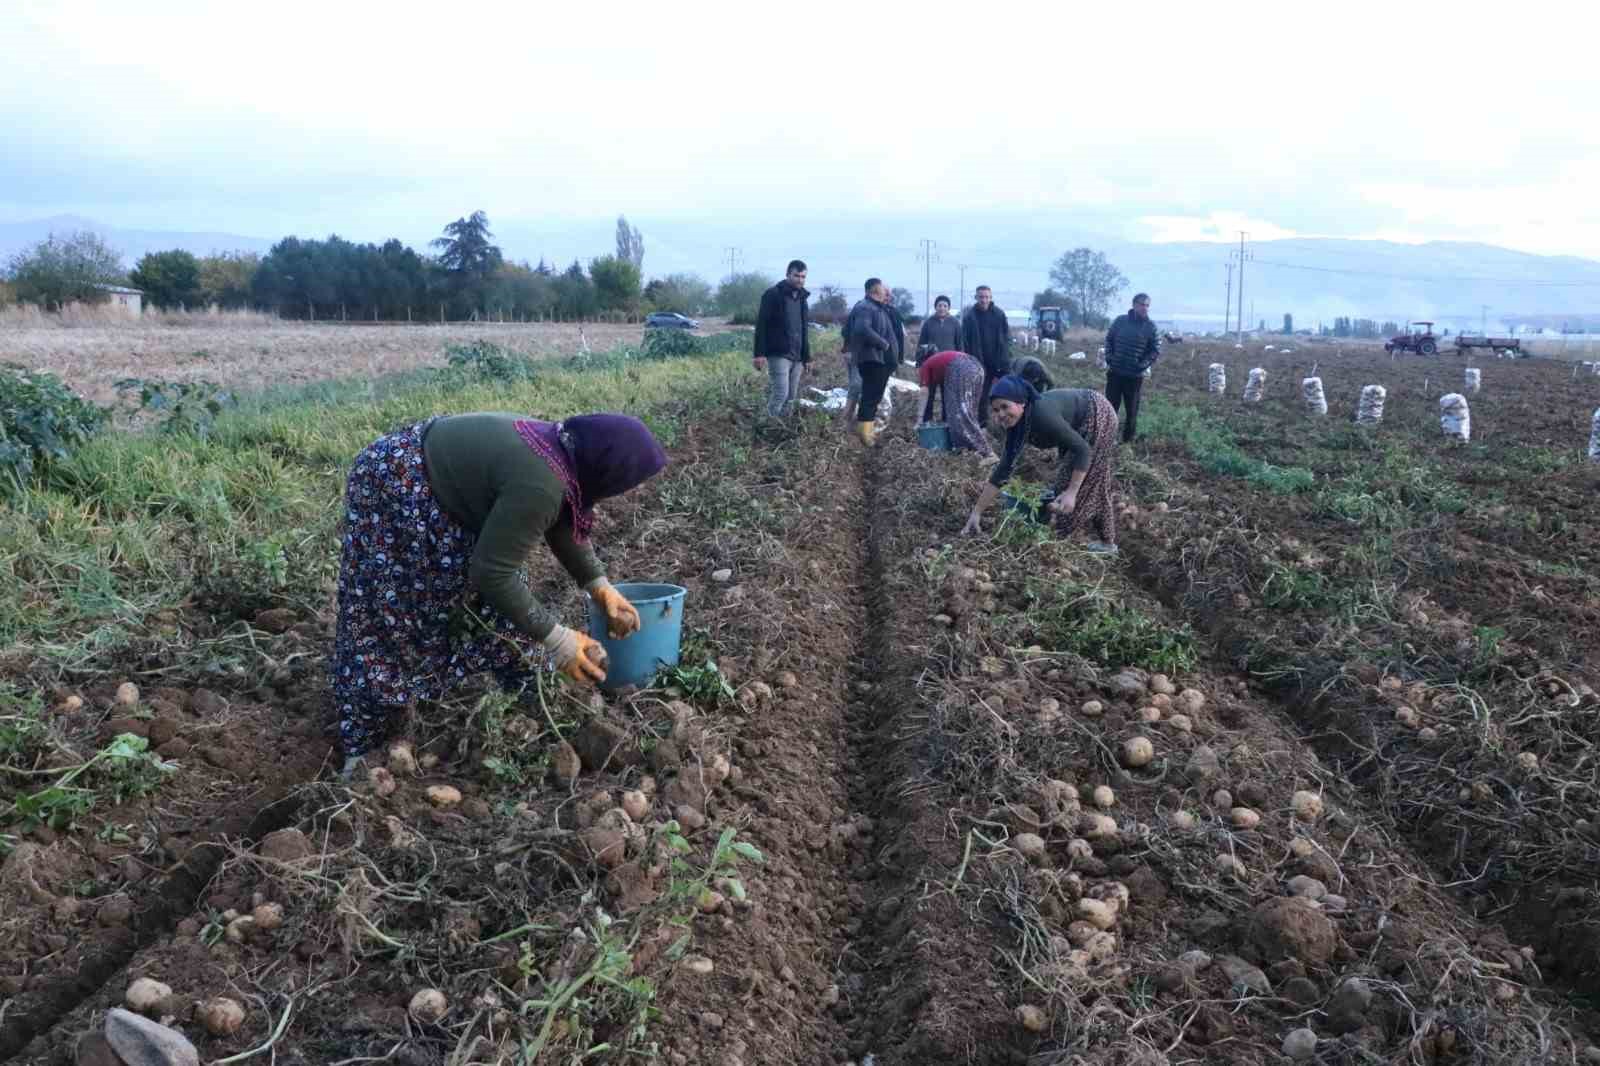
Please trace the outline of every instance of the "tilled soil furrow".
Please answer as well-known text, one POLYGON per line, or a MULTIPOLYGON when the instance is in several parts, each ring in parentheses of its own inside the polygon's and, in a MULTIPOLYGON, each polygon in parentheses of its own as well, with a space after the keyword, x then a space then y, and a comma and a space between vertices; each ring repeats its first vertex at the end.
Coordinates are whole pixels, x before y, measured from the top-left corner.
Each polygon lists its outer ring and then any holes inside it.
MULTIPOLYGON (((1463 904, 1516 941, 1533 945, 1545 980, 1600 1006, 1600 937, 1596 924, 1594 877, 1573 875, 1572 859, 1582 869, 1582 855, 1600 856, 1600 847, 1577 836, 1563 845, 1571 859, 1527 876, 1517 874, 1519 842, 1516 836, 1491 831, 1498 823, 1486 815, 1477 831, 1441 831, 1439 820, 1394 820, 1410 845, 1434 867, 1439 884, 1448 884, 1463 904)), ((1281 713, 1296 726, 1304 742, 1382 811, 1408 805, 1429 784, 1419 778, 1468 780, 1439 760, 1410 758, 1394 741, 1385 741, 1373 726, 1393 719, 1394 711, 1382 701, 1312 688, 1290 677, 1265 686, 1281 713)), ((1190 583, 1181 568, 1135 544, 1128 553, 1130 572, 1140 586, 1202 625, 1226 657, 1248 663, 1266 638, 1220 610, 1207 610, 1185 602, 1190 583)))
POLYGON ((903 561, 889 556, 891 540, 898 530, 896 476, 904 453, 889 454, 880 446, 861 457, 858 582, 862 629, 853 664, 849 722, 852 764, 850 788, 852 806, 872 824, 871 859, 854 872, 861 896, 862 929, 853 941, 847 980, 863 991, 865 1007, 852 1017, 851 1056, 887 1064, 1012 1062, 1001 1027, 995 1025, 1001 979, 994 971, 993 930, 978 923, 948 886, 963 858, 959 838, 951 829, 948 794, 914 784, 926 780, 921 737, 926 724, 916 683, 927 662, 908 642, 926 637, 926 621, 918 626, 891 594, 886 572, 903 561))
POLYGON ((0 1062, 23 1051, 23 1061, 31 1061, 46 1050, 42 1044, 29 1050, 28 1046, 102 989, 142 951, 170 935, 179 921, 194 912, 206 887, 216 875, 227 853, 221 842, 228 839, 258 839, 293 822, 299 806, 286 782, 261 795, 259 805, 225 812, 188 851, 174 870, 142 894, 139 908, 125 928, 108 929, 81 938, 69 949, 77 952, 72 972, 35 984, 15 1000, 0 1030, 0 1062))

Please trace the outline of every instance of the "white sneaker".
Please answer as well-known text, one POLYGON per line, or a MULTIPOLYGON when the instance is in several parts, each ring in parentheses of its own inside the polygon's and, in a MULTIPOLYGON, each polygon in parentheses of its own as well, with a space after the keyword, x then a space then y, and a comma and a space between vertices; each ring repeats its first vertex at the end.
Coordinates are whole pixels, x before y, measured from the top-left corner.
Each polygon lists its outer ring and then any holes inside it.
POLYGON ((1086 546, 1085 550, 1093 554, 1112 555, 1120 554, 1117 545, 1098 541, 1091 541, 1086 546))

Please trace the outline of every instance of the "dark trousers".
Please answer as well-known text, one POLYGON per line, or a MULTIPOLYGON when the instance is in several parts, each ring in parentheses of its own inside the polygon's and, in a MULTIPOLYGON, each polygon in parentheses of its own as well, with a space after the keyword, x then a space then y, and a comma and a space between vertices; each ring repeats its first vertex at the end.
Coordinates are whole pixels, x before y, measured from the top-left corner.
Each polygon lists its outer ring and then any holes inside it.
POLYGON ((990 414, 991 391, 993 386, 1005 373, 995 371, 986 367, 985 370, 984 381, 978 405, 977 420, 980 427, 987 427, 990 414))
POLYGON ((887 386, 887 382, 892 375, 893 368, 885 364, 863 364, 858 368, 863 382, 857 408, 857 421, 862 422, 873 422, 887 386))
POLYGON ((1122 429, 1121 439, 1124 444, 1135 440, 1137 418, 1140 402, 1140 394, 1144 380, 1143 376, 1129 376, 1108 371, 1106 379, 1105 396, 1113 409, 1118 411, 1122 429), (1120 408, 1125 404, 1127 413, 1122 416, 1120 408))

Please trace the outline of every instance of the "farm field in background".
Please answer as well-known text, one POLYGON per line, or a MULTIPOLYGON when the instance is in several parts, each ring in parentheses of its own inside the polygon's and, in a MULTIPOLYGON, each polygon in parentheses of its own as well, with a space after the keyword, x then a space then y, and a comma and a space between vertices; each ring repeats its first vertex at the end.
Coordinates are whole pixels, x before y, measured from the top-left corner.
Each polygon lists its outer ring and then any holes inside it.
MULTIPOLYGON (((443 365, 445 346, 486 340, 523 355, 573 355, 587 347, 597 353, 640 341, 642 326, 604 323, 459 323, 420 325, 293 322, 255 314, 149 314, 141 319, 119 321, 115 314, 90 310, 83 325, 61 325, 37 315, 0 319, 0 360, 54 373, 92 401, 108 406, 117 399, 115 382, 129 378, 182 382, 207 381, 227 389, 248 392, 334 379, 373 379, 422 367, 443 365)), ((723 328, 714 321, 707 321, 705 331, 723 328)))
MULTIPOLYGON (((777 438, 761 427, 762 382, 743 351, 659 360, 601 357, 588 366, 483 359, 453 374, 220 416, 205 440, 119 433, 92 441, 20 495, 0 530, 6 692, 0 724, 0 1059, 58 1065, 142 977, 149 1013, 184 1031, 207 1062, 263 1047, 280 1063, 624 1063, 1014 1063, 1135 1066, 1175 1064, 1580 1062, 1600 1026, 1600 900, 1596 899, 1600 560, 1597 471, 1582 455, 1600 384, 1552 361, 1484 362, 1470 445, 1440 436, 1437 396, 1461 388, 1461 364, 1310 344, 1288 353, 1172 345, 1147 387, 1141 442, 1120 454, 1122 558, 1095 558, 1012 514, 991 516, 980 539, 958 535, 985 471, 974 459, 917 449, 908 399, 870 454, 813 411, 777 438), (645 416, 672 457, 661 478, 601 509, 597 541, 614 579, 675 581, 689 590, 683 663, 650 690, 607 699, 549 680, 511 696, 471 685, 400 723, 384 774, 355 789, 331 782, 326 669, 341 481, 350 456, 377 433, 428 413, 499 407, 554 415, 608 406, 645 416), (1314 422, 1301 413, 1298 381, 1317 360, 1332 413, 1314 422), (1371 382, 1390 389, 1382 426, 1351 426, 1356 393, 1371 382), (1269 371, 1265 402, 1239 399, 1250 366, 1269 371), (1228 365, 1228 394, 1206 393, 1209 362, 1228 365), (213 996, 245 1008, 237 1026, 224 1025, 213 996)), ((542 555, 530 561, 536 591, 581 624, 571 586, 542 555)), ((1059 384, 1098 385, 1091 366, 1047 357, 1059 384)), ((1040 484, 1054 457, 1028 453, 1018 478, 1040 484)), ((841 384, 837 354, 823 354, 816 385, 841 384)))

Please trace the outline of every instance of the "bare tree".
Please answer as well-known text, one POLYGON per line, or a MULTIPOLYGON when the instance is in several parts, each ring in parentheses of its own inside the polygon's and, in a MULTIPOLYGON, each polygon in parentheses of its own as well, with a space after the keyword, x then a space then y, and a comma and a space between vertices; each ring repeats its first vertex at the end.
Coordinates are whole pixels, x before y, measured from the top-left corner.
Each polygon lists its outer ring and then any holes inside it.
POLYGON ((1098 325, 1105 320, 1108 306, 1117 293, 1129 284, 1128 279, 1107 260, 1104 253, 1081 247, 1062 255, 1052 267, 1049 278, 1077 301, 1082 325, 1098 325))

